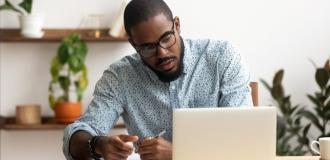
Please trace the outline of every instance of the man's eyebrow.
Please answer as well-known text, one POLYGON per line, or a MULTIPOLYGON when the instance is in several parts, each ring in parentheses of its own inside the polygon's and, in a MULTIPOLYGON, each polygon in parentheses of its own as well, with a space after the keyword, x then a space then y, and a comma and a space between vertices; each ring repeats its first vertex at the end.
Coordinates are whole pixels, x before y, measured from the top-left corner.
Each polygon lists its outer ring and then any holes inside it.
POLYGON ((139 47, 151 45, 154 45, 158 43, 142 43, 144 44, 136 45, 139 47))
POLYGON ((160 38, 161 39, 169 34, 173 33, 171 32, 173 31, 167 31, 161 35, 157 42, 152 42, 154 43, 150 42, 152 43, 143 43, 139 45, 137 45, 138 47, 143 46, 154 45, 158 43, 159 40, 160 42, 160 38))
POLYGON ((167 31, 157 40, 159 41, 166 36, 173 33, 172 31, 167 31))

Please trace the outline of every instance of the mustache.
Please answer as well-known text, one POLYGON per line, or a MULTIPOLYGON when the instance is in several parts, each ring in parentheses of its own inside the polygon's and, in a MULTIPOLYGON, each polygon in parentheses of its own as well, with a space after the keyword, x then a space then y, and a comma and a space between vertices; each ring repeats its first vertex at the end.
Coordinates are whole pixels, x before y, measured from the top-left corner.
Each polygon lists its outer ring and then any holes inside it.
POLYGON ((175 56, 167 56, 169 57, 160 58, 158 59, 156 64, 157 66, 161 64, 166 61, 171 60, 177 60, 177 57, 175 56))

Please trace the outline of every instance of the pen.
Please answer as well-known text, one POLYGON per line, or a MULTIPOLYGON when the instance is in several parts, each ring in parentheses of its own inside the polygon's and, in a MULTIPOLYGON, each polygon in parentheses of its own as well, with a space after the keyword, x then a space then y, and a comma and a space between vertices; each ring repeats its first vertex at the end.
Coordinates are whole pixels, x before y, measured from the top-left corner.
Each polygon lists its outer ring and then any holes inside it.
MULTIPOLYGON (((145 139, 149 140, 155 138, 162 137, 166 132, 166 130, 164 130, 157 135, 153 137, 148 137, 145 139)), ((135 152, 137 153, 138 152, 138 148, 136 148, 135 152)), ((136 144, 139 145, 139 142, 136 144)))
POLYGON ((157 135, 158 136, 152 137, 155 138, 162 137, 166 132, 166 130, 164 130, 157 135))

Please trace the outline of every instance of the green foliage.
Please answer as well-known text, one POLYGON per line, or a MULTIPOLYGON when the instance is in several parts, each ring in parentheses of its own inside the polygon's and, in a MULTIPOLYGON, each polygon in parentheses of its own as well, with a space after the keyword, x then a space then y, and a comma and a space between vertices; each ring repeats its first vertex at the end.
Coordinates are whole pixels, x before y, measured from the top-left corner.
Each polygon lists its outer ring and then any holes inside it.
POLYGON ((277 132, 277 155, 302 155, 307 152, 306 147, 310 153, 312 153, 308 145, 309 144, 309 140, 307 135, 312 124, 319 132, 318 137, 329 137, 330 135, 329 129, 330 119, 330 63, 328 59, 324 66, 320 68, 316 68, 315 76, 315 80, 319 88, 319 90, 313 94, 308 94, 307 97, 314 105, 313 108, 307 110, 303 108, 298 105, 292 106, 290 100, 290 96, 286 96, 283 88, 281 84, 283 79, 284 71, 282 70, 278 71, 275 75, 272 87, 266 81, 262 80, 261 81, 264 85, 270 92, 276 104, 279 108, 281 115, 278 115, 277 132), (307 125, 303 126, 300 122, 303 117, 310 121, 307 125), (294 141, 295 139, 298 145, 294 146, 291 145, 290 141, 294 141))
POLYGON ((327 127, 330 123, 330 85, 329 81, 330 77, 330 65, 329 60, 327 60, 324 66, 324 67, 316 69, 315 78, 316 82, 318 85, 320 90, 314 93, 314 95, 308 94, 307 96, 310 101, 314 104, 313 110, 311 111, 304 111, 300 114, 302 114, 311 121, 313 125, 317 128, 320 133, 318 137, 328 137, 330 136, 330 132, 327 132, 327 127))
POLYGON ((19 6, 23 8, 26 12, 30 14, 32 9, 32 5, 33 1, 31 0, 22 0, 24 1, 20 3, 19 6))
POLYGON ((309 140, 307 134, 310 128, 311 124, 306 125, 302 125, 301 122, 302 116, 300 112, 304 111, 303 107, 299 105, 292 105, 290 99, 290 95, 286 96, 282 84, 284 74, 284 70, 279 70, 275 75, 273 79, 272 85, 270 85, 264 80, 260 80, 263 84, 270 92, 272 97, 275 101, 275 105, 279 107, 279 113, 277 116, 277 144, 276 149, 277 155, 286 156, 295 156, 302 155, 306 154, 309 150, 309 140), (297 141, 297 145, 293 145, 289 142, 297 141))
POLYGON ((24 13, 30 14, 32 10, 32 8, 33 0, 24 0, 19 4, 20 8, 16 8, 9 0, 5 0, 5 3, 4 4, 0 6, 0 10, 11 10, 17 12, 21 14, 26 14, 24 13))
POLYGON ((87 54, 87 47, 85 43, 81 39, 80 34, 74 33, 63 39, 58 49, 57 54, 52 60, 51 65, 50 71, 52 78, 52 82, 51 80, 49 88, 50 94, 49 99, 50 105, 54 108, 56 103, 60 101, 69 101, 73 98, 71 93, 74 92, 77 101, 81 101, 82 99, 83 92, 86 88, 88 84, 87 73, 87 68, 84 62, 87 54), (60 87, 59 95, 55 94, 57 93, 60 87))

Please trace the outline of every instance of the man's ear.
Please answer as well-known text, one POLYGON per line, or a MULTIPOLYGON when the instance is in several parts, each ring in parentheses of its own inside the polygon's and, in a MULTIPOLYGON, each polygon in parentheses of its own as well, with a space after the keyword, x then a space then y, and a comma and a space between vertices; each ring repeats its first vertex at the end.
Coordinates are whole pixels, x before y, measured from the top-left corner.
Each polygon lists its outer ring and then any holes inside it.
POLYGON ((174 19, 175 30, 176 29, 179 35, 181 33, 181 29, 179 17, 176 16, 174 19))

